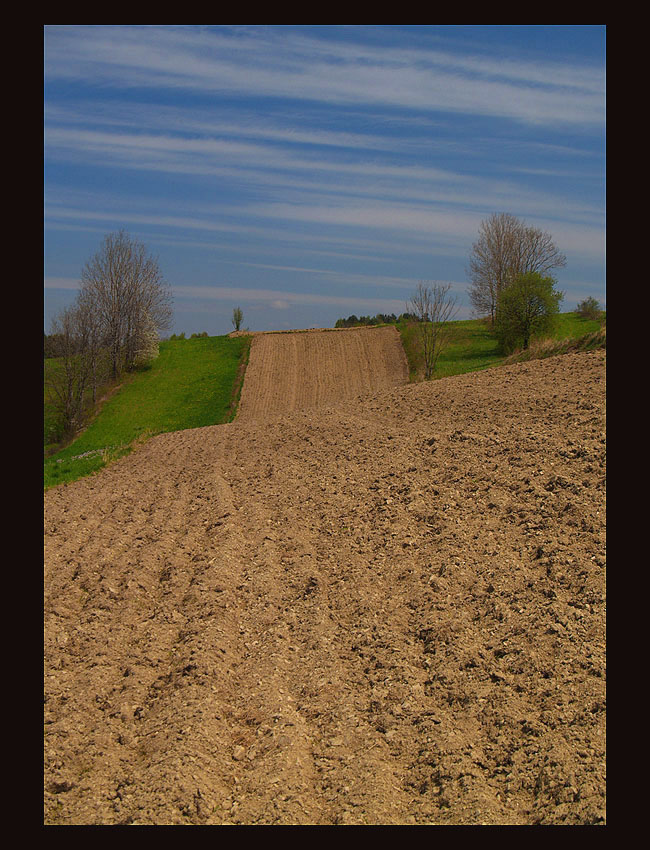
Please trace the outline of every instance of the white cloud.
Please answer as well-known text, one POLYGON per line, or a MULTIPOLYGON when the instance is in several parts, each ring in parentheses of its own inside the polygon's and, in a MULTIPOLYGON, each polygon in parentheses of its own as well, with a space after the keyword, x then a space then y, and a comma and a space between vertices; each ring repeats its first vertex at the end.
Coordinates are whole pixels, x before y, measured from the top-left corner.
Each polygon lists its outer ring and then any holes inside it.
MULTIPOLYGON (((421 38, 417 46, 391 39, 391 27, 343 26, 344 38, 319 37, 319 31, 279 26, 240 27, 65 25, 45 27, 45 83, 46 225, 49 241, 48 288, 76 289, 78 282, 62 276, 87 258, 75 254, 62 259, 61 244, 74 245, 74 230, 87 234, 72 251, 86 251, 87 235, 127 227, 150 246, 160 246, 182 282, 219 280, 250 281, 258 288, 246 292, 270 310, 286 310, 301 297, 314 308, 334 302, 342 312, 403 312, 399 308, 353 298, 354 292, 400 294, 422 270, 461 278, 482 219, 494 212, 508 212, 550 232, 578 277, 588 278, 604 260, 604 203, 597 197, 602 178, 605 86, 604 69, 577 63, 488 55, 445 40, 421 38), (301 296, 282 290, 295 284, 311 290, 301 296)), ((233 298, 240 288, 201 289, 205 298, 233 298)), ((179 289, 183 305, 190 288, 179 289)))
POLYGON ((201 138, 137 131, 119 132, 52 126, 46 132, 48 158, 178 175, 202 175, 227 182, 231 193, 223 192, 220 201, 224 210, 236 215, 281 216, 289 220, 297 214, 308 219, 326 221, 330 213, 341 222, 360 223, 366 228, 379 218, 387 219, 394 215, 397 229, 404 229, 402 224, 429 232, 431 216, 442 221, 434 206, 455 208, 454 221, 465 207, 473 232, 477 228, 476 216, 504 209, 518 215, 555 216, 565 220, 600 224, 602 210, 594 205, 527 187, 516 182, 514 169, 509 179, 485 177, 450 169, 393 160, 368 161, 367 156, 353 159, 328 156, 322 153, 308 155, 289 148, 237 139, 201 138), (285 203, 243 206, 237 199, 245 195, 277 197, 280 189, 285 203), (303 199, 308 192, 311 205, 304 206, 303 199))
POLYGON ((44 289, 51 289, 76 290, 80 288, 80 282, 78 278, 54 277, 46 277, 44 280, 44 289))
POLYGON ((404 301, 400 299, 372 299, 339 295, 322 295, 305 292, 291 292, 276 290, 220 286, 212 287, 190 286, 188 287, 174 287, 173 293, 176 298, 198 298, 212 300, 221 300, 245 303, 260 303, 284 309, 294 305, 307 306, 336 306, 360 309, 362 306, 366 310, 392 312, 404 312, 404 301))
POLYGON ((426 50, 336 42, 277 30, 249 30, 245 35, 172 26, 123 27, 107 26, 46 26, 45 70, 50 79, 90 79, 104 85, 161 87, 285 98, 340 105, 372 105, 394 108, 498 116, 533 124, 596 124, 604 122, 604 71, 555 63, 486 60, 472 55, 426 50))

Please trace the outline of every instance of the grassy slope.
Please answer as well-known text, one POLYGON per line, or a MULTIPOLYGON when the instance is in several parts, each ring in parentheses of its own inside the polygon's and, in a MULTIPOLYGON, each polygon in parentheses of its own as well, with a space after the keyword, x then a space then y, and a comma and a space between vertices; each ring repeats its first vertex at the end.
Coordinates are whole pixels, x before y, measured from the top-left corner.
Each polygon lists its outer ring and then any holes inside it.
POLYGON ((241 362, 247 358, 250 337, 232 338, 222 336, 161 342, 159 356, 148 369, 129 375, 119 390, 103 405, 101 412, 73 443, 47 459, 44 466, 45 487, 76 479, 100 468, 111 458, 125 453, 134 442, 155 434, 228 422, 234 414, 237 388, 236 381, 241 362))
MULTIPOLYGON (((512 363, 516 357, 506 358, 500 350, 497 342, 484 322, 476 320, 464 320, 450 323, 450 334, 449 343, 442 353, 436 367, 434 378, 450 376, 503 364, 507 360, 512 363)), ((554 331, 550 336, 554 341, 574 340, 601 329, 601 321, 584 319, 573 312, 559 314, 554 331)), ((402 326, 399 328, 409 364, 410 380, 418 380, 422 371, 422 358, 418 351, 416 334, 414 327, 402 326)), ((539 345, 540 340, 533 340, 533 346, 539 345)))
MULTIPOLYGON (((167 341, 161 344, 159 358, 145 371, 130 375, 117 393, 107 401, 93 423, 70 445, 45 461, 44 480, 46 487, 77 479, 102 467, 110 459, 128 451, 135 441, 159 433, 222 423, 232 419, 238 399, 237 378, 247 360, 251 337, 228 337, 224 336, 167 341)), ((499 350, 497 343, 483 322, 474 320, 452 322, 450 340, 437 365, 434 378, 456 375, 522 359, 560 353, 570 347, 561 341, 585 338, 601 329, 601 322, 582 319, 573 312, 559 315, 552 338, 556 344, 534 340, 530 352, 506 358, 499 350)), ((421 367, 414 330, 405 325, 399 328, 409 364, 411 380, 417 380, 421 367)), ((48 412, 46 404, 45 417, 47 427, 48 412)), ((594 344, 604 344, 604 339, 594 344)))

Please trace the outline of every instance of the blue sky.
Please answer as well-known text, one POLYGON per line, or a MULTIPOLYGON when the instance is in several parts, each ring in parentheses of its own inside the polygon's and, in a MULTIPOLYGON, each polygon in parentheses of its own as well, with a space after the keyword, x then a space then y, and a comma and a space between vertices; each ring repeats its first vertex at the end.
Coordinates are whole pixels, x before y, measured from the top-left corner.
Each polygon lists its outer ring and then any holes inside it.
POLYGON ((470 318, 467 265, 481 222, 495 212, 508 212, 551 234, 568 263, 556 273, 567 311, 588 295, 605 304, 605 25, 436 26, 432 25, 211 26, 199 25, 46 25, 44 33, 44 321, 48 333, 52 316, 75 299, 82 269, 108 233, 124 229, 156 255, 174 297, 173 332, 223 334, 232 330, 232 310, 239 305, 251 331, 332 326, 338 317, 402 311, 420 281, 450 283, 459 305, 458 318, 470 318))

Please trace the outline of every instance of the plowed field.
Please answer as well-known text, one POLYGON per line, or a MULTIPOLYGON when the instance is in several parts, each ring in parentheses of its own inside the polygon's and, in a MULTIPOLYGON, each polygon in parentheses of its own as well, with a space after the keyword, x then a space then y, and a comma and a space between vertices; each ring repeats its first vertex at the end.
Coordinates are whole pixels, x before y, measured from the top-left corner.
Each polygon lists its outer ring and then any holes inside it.
POLYGON ((276 415, 339 402, 368 392, 385 390, 408 381, 408 366, 397 330, 393 326, 385 328, 262 334, 254 336, 238 414, 240 420, 254 419, 263 420, 276 415))
POLYGON ((45 761, 45 824, 396 824, 601 824, 605 822, 605 353, 571 354, 432 382, 393 387, 261 419, 245 412, 233 423, 158 436, 93 477, 45 492, 45 761))

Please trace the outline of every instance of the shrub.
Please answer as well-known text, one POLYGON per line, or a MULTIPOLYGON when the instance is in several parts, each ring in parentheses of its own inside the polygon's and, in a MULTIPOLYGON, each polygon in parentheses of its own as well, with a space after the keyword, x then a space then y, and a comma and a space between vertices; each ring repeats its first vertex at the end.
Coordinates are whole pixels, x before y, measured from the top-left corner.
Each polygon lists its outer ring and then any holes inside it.
POLYGON ((594 320, 598 318, 600 313, 600 304, 596 299, 591 296, 578 303, 576 312, 577 312, 579 316, 589 319, 594 320))
POLYGON ((500 293, 497 303, 495 326, 496 335, 505 353, 512 353, 520 344, 525 351, 529 346, 532 337, 537 336, 550 330, 559 311, 559 304, 564 294, 554 289, 555 281, 552 277, 544 277, 534 271, 519 276, 500 293))

